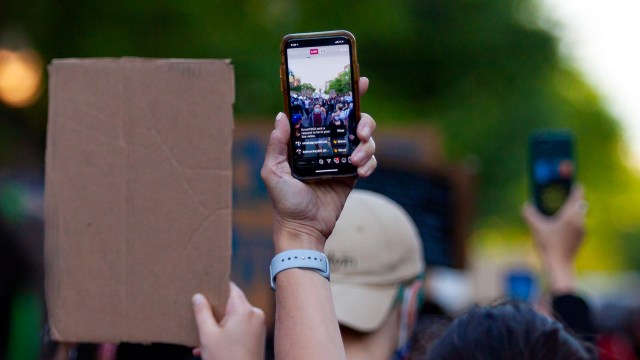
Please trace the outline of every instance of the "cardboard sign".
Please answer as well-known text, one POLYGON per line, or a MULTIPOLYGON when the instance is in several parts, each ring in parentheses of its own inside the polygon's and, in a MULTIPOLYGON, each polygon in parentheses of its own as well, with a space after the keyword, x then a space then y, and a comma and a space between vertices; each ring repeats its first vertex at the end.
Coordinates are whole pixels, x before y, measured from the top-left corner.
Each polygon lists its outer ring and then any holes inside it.
POLYGON ((46 296, 51 332, 55 340, 77 342, 163 342, 193 346, 198 344, 197 332, 191 306, 191 295, 201 291, 211 302, 219 318, 226 305, 230 267, 231 213, 231 156, 234 90, 233 66, 226 60, 156 60, 126 59, 55 60, 49 68, 49 118, 47 140, 45 198, 45 227, 46 296))

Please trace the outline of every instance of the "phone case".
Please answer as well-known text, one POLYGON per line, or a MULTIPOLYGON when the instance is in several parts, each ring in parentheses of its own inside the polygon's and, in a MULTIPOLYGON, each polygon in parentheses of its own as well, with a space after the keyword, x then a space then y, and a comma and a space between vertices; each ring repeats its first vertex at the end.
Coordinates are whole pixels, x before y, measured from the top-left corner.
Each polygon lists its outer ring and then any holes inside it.
MULTIPOLYGON (((287 85, 286 66, 286 43, 292 40, 301 39, 307 39, 322 38, 338 36, 344 36, 350 40, 352 51, 351 61, 353 69, 353 98, 359 100, 354 102, 354 109, 356 113, 357 122, 359 122, 361 114, 360 109, 359 79, 360 77, 357 57, 356 40, 353 34, 345 30, 338 30, 334 31, 289 34, 284 36, 281 41, 280 48, 281 59, 280 70, 280 85, 283 96, 283 102, 285 113, 290 120, 291 116, 289 109, 289 97, 287 85)), ((299 176, 295 171, 292 161, 293 157, 291 145, 291 141, 289 141, 289 145, 288 157, 290 166, 292 170, 292 176, 301 181, 309 181, 340 177, 348 177, 357 176, 357 168, 353 173, 345 174, 337 174, 313 176, 299 176)))

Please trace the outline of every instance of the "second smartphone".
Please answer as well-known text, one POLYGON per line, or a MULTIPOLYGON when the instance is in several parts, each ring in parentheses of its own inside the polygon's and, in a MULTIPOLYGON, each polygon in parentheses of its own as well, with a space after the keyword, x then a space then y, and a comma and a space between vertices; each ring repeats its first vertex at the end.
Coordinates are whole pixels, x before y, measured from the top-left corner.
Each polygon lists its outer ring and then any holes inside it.
POLYGON ((301 180, 311 180, 332 177, 356 176, 357 168, 351 164, 351 154, 360 142, 355 132, 360 118, 359 89, 358 85, 359 71, 357 60, 355 36, 346 31, 325 32, 294 34, 286 35, 281 41, 281 52, 282 60, 280 74, 286 112, 290 122, 291 130, 289 159, 293 176, 301 180))
POLYGON ((555 214, 562 206, 569 195, 574 182, 576 169, 574 157, 574 136, 569 130, 540 130, 531 134, 529 147, 530 159, 530 169, 532 196, 535 204, 539 211, 548 216, 555 214))

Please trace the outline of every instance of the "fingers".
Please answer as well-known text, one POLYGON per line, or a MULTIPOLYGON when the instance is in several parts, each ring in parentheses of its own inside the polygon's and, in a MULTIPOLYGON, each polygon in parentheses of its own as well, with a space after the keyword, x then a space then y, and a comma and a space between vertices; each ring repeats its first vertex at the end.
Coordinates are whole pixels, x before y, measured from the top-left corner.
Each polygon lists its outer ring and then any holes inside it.
POLYGON ((246 308, 251 306, 242 290, 234 283, 230 281, 230 291, 229 298, 227 304, 225 316, 229 316, 246 308))
POLYGON ((360 167, 364 165, 372 158, 375 153, 375 143, 373 139, 368 140, 370 141, 365 142, 361 142, 351 155, 352 162, 355 166, 360 167))
MULTIPOLYGON (((576 185, 572 188, 571 192, 563 205, 557 213, 557 214, 551 217, 557 219, 578 217, 583 218, 585 210, 584 207, 587 206, 584 200, 584 188, 580 185, 576 185)), ((538 224, 542 222, 551 220, 550 218, 543 215, 534 205, 527 203, 522 210, 522 215, 528 224, 538 224)))
POLYGON ((584 192, 582 186, 578 185, 574 185, 563 207, 564 208, 573 206, 577 206, 582 200, 583 202, 584 192))
POLYGON ((573 225, 577 227, 582 227, 584 223, 585 217, 586 212, 588 205, 584 199, 584 190, 582 186, 576 184, 573 188, 567 200, 559 212, 559 216, 567 221, 573 225))
POLYGON ((362 177, 366 177, 372 174, 375 169, 377 166, 377 161, 375 157, 376 156, 371 156, 367 162, 362 166, 358 167, 357 171, 359 176, 362 177))
POLYGON ((579 209, 580 205, 584 200, 584 188, 580 185, 574 185, 568 197, 560 211, 560 213, 572 212, 579 209))
POLYGON ((195 347, 197 348, 192 349, 192 355, 196 357, 200 357, 202 353, 201 348, 199 347, 195 347))
POLYGON ((352 163, 358 167, 358 175, 362 177, 368 176, 374 171, 377 166, 377 161, 374 156, 376 147, 375 146, 375 142, 371 136, 376 127, 375 121, 367 114, 363 113, 362 115, 356 131, 358 136, 361 141, 360 143, 351 156, 352 163))
POLYGON ((359 86, 360 96, 364 96, 368 89, 369 83, 369 79, 365 77, 360 77, 359 82, 359 86))
POLYGON ((366 113, 362 113, 361 118, 358 124, 356 131, 358 137, 362 142, 366 142, 370 140, 373 133, 377 125, 373 118, 366 113))
POLYGON ((281 112, 276 116, 275 125, 275 129, 272 131, 266 153, 264 164, 261 173, 262 178, 266 180, 266 179, 283 172, 286 174, 291 172, 287 162, 289 136, 291 130, 289 125, 287 116, 281 112), (284 164, 288 166, 283 166, 284 164))
POLYGON ((211 306, 204 296, 204 295, 198 293, 193 296, 192 300, 193 308, 199 333, 200 343, 203 344, 210 337, 212 333, 219 329, 218 323, 213 316, 211 306))
POLYGON ((257 316, 259 321, 264 322, 264 314, 262 310, 251 305, 243 292, 235 283, 231 282, 230 285, 230 293, 223 324, 232 321, 237 318, 244 322, 245 316, 257 316))

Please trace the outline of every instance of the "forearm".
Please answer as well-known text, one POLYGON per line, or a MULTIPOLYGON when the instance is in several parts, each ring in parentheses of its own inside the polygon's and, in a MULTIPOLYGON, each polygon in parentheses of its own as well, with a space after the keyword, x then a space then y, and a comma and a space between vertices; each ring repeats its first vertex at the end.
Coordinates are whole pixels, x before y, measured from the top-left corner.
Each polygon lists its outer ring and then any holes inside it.
MULTIPOLYGON (((333 303, 329 281, 314 271, 302 269, 292 268, 279 273, 276 278, 276 314, 275 337, 275 352, 277 360, 300 359, 345 359, 345 354, 333 303)), ((305 249, 323 252, 325 237, 315 232, 309 232, 302 228, 292 229, 284 225, 276 218, 274 222, 274 243, 276 253, 298 249, 305 249)))
POLYGON ((312 271, 300 269, 289 269, 278 274, 276 286, 276 315, 275 338, 275 352, 277 360, 298 359, 342 359, 346 358, 332 299, 329 283, 325 278, 312 271))

